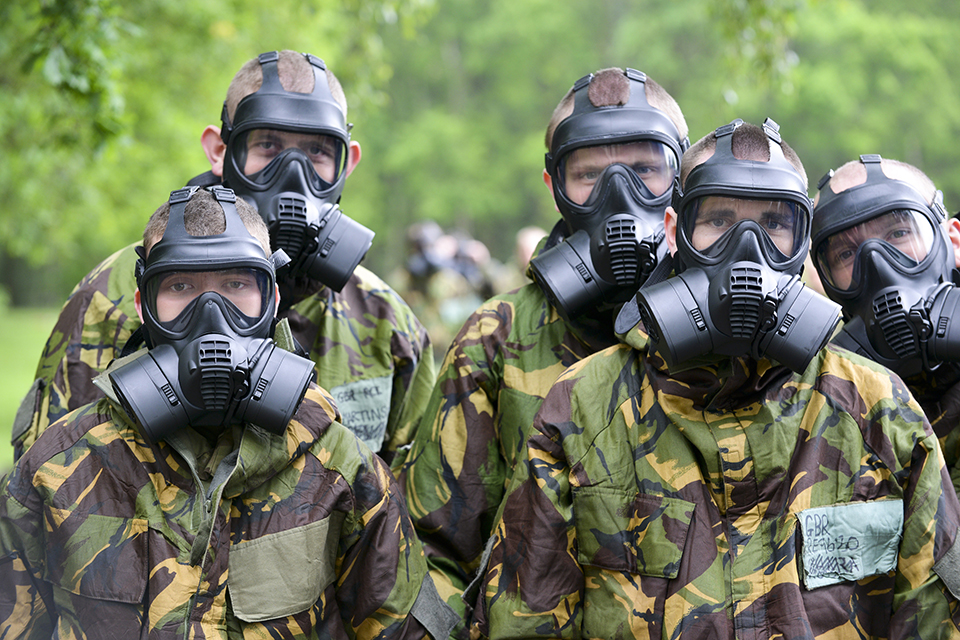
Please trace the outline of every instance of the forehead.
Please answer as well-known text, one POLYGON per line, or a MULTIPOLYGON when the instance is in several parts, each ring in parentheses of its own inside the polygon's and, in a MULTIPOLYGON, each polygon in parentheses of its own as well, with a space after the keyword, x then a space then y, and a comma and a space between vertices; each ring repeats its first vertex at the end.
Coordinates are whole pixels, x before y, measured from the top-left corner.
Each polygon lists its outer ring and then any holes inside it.
POLYGON ((916 227, 916 218, 899 210, 894 212, 886 212, 863 222, 840 230, 830 236, 827 240, 844 240, 856 237, 871 237, 881 235, 883 231, 895 227, 899 228, 907 224, 912 227, 916 227))
POLYGON ((649 141, 636 141, 634 142, 592 146, 579 148, 571 152, 568 161, 578 163, 602 162, 607 163, 612 159, 628 159, 659 158, 663 156, 663 147, 660 143, 649 141))
POLYGON ((250 267, 228 267, 230 268, 203 270, 173 269, 169 271, 157 273, 157 276, 164 278, 173 277, 199 279, 217 279, 225 277, 235 277, 239 276, 254 277, 263 271, 250 267))
POLYGON ((698 211, 702 213, 715 213, 719 212, 745 216, 761 215, 768 212, 780 210, 783 204, 779 201, 757 200, 751 200, 717 196, 710 196, 703 199, 699 207, 698 211))
POLYGON ((313 142, 320 140, 326 142, 334 142, 334 137, 319 133, 297 132, 293 132, 277 129, 252 129, 248 135, 248 139, 253 140, 265 138, 287 140, 307 140, 313 142))

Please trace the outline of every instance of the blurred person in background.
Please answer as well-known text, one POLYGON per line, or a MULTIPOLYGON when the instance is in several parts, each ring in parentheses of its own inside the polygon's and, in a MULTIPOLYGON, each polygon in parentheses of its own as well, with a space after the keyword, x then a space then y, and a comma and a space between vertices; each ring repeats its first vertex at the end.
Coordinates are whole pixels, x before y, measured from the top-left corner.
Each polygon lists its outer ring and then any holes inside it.
POLYGON ((481 267, 484 259, 489 260, 489 252, 483 244, 461 234, 446 233, 435 221, 425 221, 410 225, 407 230, 408 256, 402 268, 394 270, 389 279, 426 328, 432 343, 440 348, 435 350, 438 365, 442 347, 448 345, 466 318, 484 299, 481 292, 486 290, 486 276, 481 267))

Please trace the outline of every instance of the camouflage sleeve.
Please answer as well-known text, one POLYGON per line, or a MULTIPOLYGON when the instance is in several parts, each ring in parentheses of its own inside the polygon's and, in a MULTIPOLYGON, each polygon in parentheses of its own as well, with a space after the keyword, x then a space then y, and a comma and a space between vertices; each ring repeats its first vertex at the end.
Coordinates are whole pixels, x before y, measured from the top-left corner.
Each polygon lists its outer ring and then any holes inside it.
POLYGON ((415 533, 394 478, 389 469, 378 457, 372 456, 362 463, 353 483, 358 508, 343 526, 340 544, 343 554, 338 560, 337 598, 342 612, 350 612, 345 627, 361 640, 380 638, 445 638, 454 624, 453 612, 441 602, 428 575, 423 549, 415 533))
POLYGON ((502 376, 494 344, 503 340, 509 326, 507 321, 481 308, 468 319, 448 350, 421 424, 402 466, 394 465, 418 534, 423 542, 434 581, 445 600, 461 614, 465 614, 460 597, 480 559, 484 544, 492 530, 493 518, 503 496, 507 464, 501 451, 497 425, 499 380, 502 376))
POLYGON ((938 439, 955 492, 960 492, 960 424, 954 422, 949 425, 932 425, 935 431, 938 432, 938 427, 943 428, 948 432, 938 439))
POLYGON ((537 433, 527 441, 527 463, 517 465, 510 492, 503 504, 495 527, 492 550, 485 573, 482 600, 473 617, 481 634, 493 638, 560 637, 567 638, 579 637, 585 593, 584 574, 577 560, 576 541, 568 463, 562 445, 562 435, 567 428, 573 428, 570 413, 570 397, 575 381, 575 368, 559 378, 545 399, 534 423, 537 433))
POLYGON ((398 347, 392 345, 395 355, 395 371, 387 435, 379 454, 389 463, 395 459, 398 451, 407 447, 413 439, 417 426, 424 415, 437 374, 434 347, 426 330, 410 309, 404 304, 401 313, 406 316, 405 325, 409 328, 392 342, 406 342, 398 347))
POLYGON ((51 638, 55 629, 54 622, 48 614, 46 604, 53 597, 49 585, 41 577, 42 573, 44 547, 43 524, 39 514, 26 508, 10 495, 5 478, 0 493, 0 627, 3 637, 20 638, 51 638))
MULTIPOLYGON (((851 411, 859 420, 866 444, 876 451, 902 488, 903 510, 903 529, 898 552, 893 599, 893 615, 890 622, 890 638, 925 638, 958 637, 960 626, 960 507, 939 442, 923 411, 901 379, 891 372, 871 362, 865 364, 881 373, 882 385, 871 379, 849 376, 857 393, 856 402, 860 411, 851 411), (875 435, 881 433, 884 441, 874 441, 875 435)), ((830 384, 836 391, 835 397, 843 397, 837 378, 820 385, 830 384)))
POLYGON ((17 460, 50 424, 77 408, 103 396, 91 381, 108 365, 140 323, 135 310, 133 295, 136 288, 134 269, 137 257, 134 244, 124 248, 107 258, 83 278, 68 298, 43 349, 32 387, 24 399, 13 428, 12 442, 17 460))
MULTIPOLYGON (((899 550, 896 582, 893 599, 894 614, 891 623, 891 638, 934 638, 960 634, 960 535, 960 508, 935 435, 927 428, 927 434, 901 450, 913 452, 906 465, 911 474, 905 479, 903 532, 899 550)), ((899 432, 891 431, 895 438, 899 432)))

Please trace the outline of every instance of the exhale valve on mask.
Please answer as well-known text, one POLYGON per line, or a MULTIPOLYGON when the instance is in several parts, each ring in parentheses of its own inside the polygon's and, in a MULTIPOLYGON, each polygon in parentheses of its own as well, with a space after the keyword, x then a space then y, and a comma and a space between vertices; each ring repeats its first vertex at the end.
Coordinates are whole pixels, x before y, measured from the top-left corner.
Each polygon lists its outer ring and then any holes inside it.
POLYGON ((768 357, 797 372, 802 372, 830 337, 840 320, 839 306, 805 287, 799 278, 809 241, 810 202, 801 175, 783 156, 777 124, 768 118, 763 127, 771 143, 769 162, 735 159, 731 149, 732 134, 743 122, 739 120, 716 130, 716 153, 689 173, 683 192, 676 184, 673 205, 677 213, 677 277, 641 288, 636 297, 640 317, 650 337, 651 345, 671 368, 706 355, 768 357), (762 210, 773 209, 778 219, 788 221, 792 235, 785 239, 789 247, 786 254, 757 222, 749 218, 738 221, 710 246, 698 251, 691 241, 700 206, 710 197, 726 198, 731 206, 760 206, 762 210))
POLYGON ((546 168, 552 179, 555 200, 563 218, 554 229, 545 249, 530 261, 533 277, 560 315, 569 319, 606 304, 622 303, 629 299, 666 253, 663 237, 663 212, 670 199, 670 188, 655 194, 633 168, 620 163, 609 164, 603 171, 585 202, 579 204, 570 199, 565 183, 565 166, 574 152, 590 147, 634 144, 660 160, 662 170, 671 172, 665 184, 670 185, 687 142, 667 115, 647 103, 645 95, 646 76, 641 72, 627 68, 624 73, 630 82, 630 101, 625 105, 594 107, 589 100, 588 91, 593 75, 582 77, 573 87, 574 101, 573 112, 557 126, 553 136, 552 152, 545 155, 546 168))
POLYGON ((833 342, 882 364, 904 377, 935 370, 944 362, 960 362, 960 292, 955 283, 956 275, 954 253, 941 226, 947 216, 939 191, 930 203, 910 183, 885 176, 880 155, 866 154, 859 157, 867 174, 865 182, 835 193, 828 187, 834 172, 829 172, 819 181, 820 196, 814 213, 812 239, 815 264, 827 295, 842 305, 846 322, 833 342))
POLYGON ((312 376, 313 362, 277 347, 269 336, 272 329, 275 306, 275 265, 285 259, 281 251, 266 259, 261 244, 248 232, 236 212, 233 191, 219 187, 211 189, 224 211, 226 230, 217 236, 192 236, 186 232, 183 213, 198 188, 191 187, 171 193, 169 218, 163 238, 153 246, 147 258, 138 261, 137 278, 140 287, 144 325, 151 349, 144 355, 123 365, 109 375, 123 408, 152 442, 163 439, 185 427, 217 427, 249 422, 274 433, 282 434, 303 398, 312 376), (258 316, 248 316, 219 292, 206 291, 191 300, 173 320, 161 321, 157 303, 161 285, 168 276, 183 273, 218 273, 239 274, 247 284, 256 283, 260 301, 258 316))
POLYGON ((312 93, 287 92, 281 85, 277 69, 278 52, 269 52, 259 55, 263 79, 260 89, 240 100, 231 123, 225 103, 222 115, 221 136, 227 147, 223 171, 224 183, 257 208, 267 224, 273 246, 284 250, 291 258, 291 273, 305 275, 339 292, 372 246, 374 232, 343 214, 338 204, 345 182, 350 136, 344 113, 328 87, 325 62, 315 56, 304 54, 314 70, 314 88, 312 93), (336 167, 332 182, 327 182, 318 175, 309 157, 299 148, 287 149, 272 159, 266 167, 250 175, 244 173, 247 151, 246 136, 254 131, 263 129, 294 133, 325 136, 333 149, 331 153, 336 167))

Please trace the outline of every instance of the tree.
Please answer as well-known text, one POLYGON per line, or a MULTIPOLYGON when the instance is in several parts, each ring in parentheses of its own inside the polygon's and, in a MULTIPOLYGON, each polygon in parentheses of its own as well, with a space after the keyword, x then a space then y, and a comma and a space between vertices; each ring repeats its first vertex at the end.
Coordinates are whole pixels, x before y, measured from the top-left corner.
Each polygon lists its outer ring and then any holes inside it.
MULTIPOLYGON (((390 73, 390 63, 380 41, 380 30, 410 31, 432 12, 432 0, 318 0, 257 5, 238 1, 143 0, 134 6, 109 0, 43 0, 33 3, 16 1, 0 5, 0 135, 4 141, 0 187, 5 209, 0 213, 0 265, 20 258, 35 266, 57 264, 47 302, 61 302, 72 285, 99 260, 139 237, 149 214, 190 177, 209 168, 198 143, 201 130, 209 123, 219 124, 220 106, 233 72, 246 60, 273 47, 314 52, 329 62, 347 87, 354 107, 381 102, 381 86, 390 73)), ((27 270, 4 268, 0 283, 13 275, 27 270)), ((35 277, 30 290, 38 290, 35 277)))

